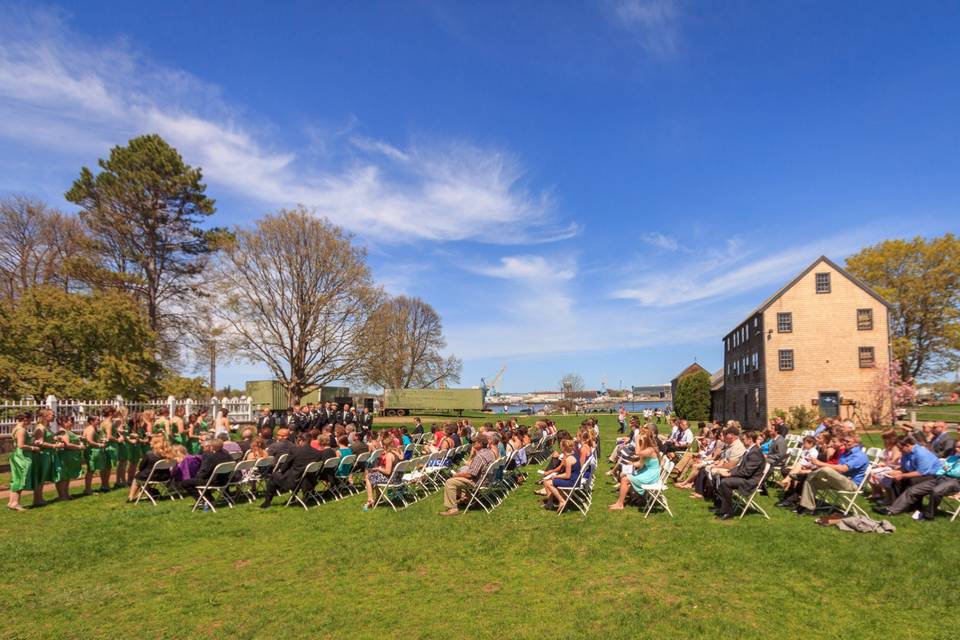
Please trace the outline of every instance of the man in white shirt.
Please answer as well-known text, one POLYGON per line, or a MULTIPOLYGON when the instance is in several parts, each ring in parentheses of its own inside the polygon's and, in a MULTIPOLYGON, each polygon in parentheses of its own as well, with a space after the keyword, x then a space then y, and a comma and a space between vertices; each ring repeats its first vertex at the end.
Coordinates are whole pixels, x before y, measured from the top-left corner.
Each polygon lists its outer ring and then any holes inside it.
POLYGON ((686 420, 679 420, 671 433, 669 438, 661 445, 661 452, 672 459, 675 457, 674 453, 678 451, 687 451, 693 440, 693 435, 686 420))

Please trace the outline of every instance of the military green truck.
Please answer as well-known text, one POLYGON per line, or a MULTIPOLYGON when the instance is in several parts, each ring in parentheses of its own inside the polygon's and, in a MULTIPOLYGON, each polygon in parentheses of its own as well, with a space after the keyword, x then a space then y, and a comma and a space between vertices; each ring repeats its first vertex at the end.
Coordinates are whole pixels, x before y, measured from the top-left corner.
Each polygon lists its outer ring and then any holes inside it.
POLYGON ((384 398, 383 414, 387 416, 403 416, 416 413, 441 413, 452 412, 462 415, 463 410, 472 410, 479 411, 483 409, 483 393, 481 389, 385 389, 384 398))
MULTIPOLYGON (((283 385, 276 380, 264 380, 260 381, 247 381, 245 387, 245 395, 251 399, 256 409, 264 405, 270 406, 273 411, 283 411, 288 408, 287 392, 283 385)), ((349 401, 350 391, 348 387, 329 387, 315 388, 304 394, 300 400, 301 404, 327 402, 338 402, 338 404, 349 401)))

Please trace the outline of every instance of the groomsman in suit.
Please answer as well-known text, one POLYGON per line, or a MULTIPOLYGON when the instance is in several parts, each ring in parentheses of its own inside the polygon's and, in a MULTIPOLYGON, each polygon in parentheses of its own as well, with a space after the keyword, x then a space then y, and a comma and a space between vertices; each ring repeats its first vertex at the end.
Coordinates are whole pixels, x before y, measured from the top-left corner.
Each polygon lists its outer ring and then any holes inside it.
POLYGON ((370 432, 373 428, 373 420, 374 422, 373 414, 365 407, 364 407, 358 421, 360 429, 364 432, 370 432))
POLYGON ((272 431, 276 426, 276 419, 272 414, 269 405, 263 405, 261 408, 261 414, 258 418, 257 423, 257 432, 261 432, 265 427, 269 427, 272 431))

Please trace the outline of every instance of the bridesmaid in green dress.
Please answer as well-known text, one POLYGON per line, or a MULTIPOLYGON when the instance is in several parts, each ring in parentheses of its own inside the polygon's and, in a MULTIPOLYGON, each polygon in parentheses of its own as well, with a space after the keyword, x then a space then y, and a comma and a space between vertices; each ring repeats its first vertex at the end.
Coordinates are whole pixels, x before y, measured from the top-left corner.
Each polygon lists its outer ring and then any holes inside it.
POLYGON ((153 433, 161 432, 166 435, 168 443, 173 444, 170 422, 169 415, 169 411, 166 407, 159 411, 159 416, 153 424, 153 433))
POLYGON ((197 414, 190 414, 187 426, 187 449, 190 454, 195 455, 199 455, 201 452, 201 442, 200 425, 197 414))
POLYGON ((60 466, 59 479, 56 486, 60 500, 70 500, 69 489, 70 482, 81 477, 83 473, 83 452, 85 448, 80 437, 72 431, 75 425, 72 417, 66 416, 60 420, 60 430, 55 438, 64 446, 59 452, 60 466))
POLYGON ((127 460, 128 466, 125 481, 128 486, 132 483, 140 460, 142 456, 142 446, 141 444, 144 440, 144 435, 138 414, 133 414, 127 421, 127 429, 125 438, 127 453, 127 460))
POLYGON ((49 409, 42 409, 38 415, 38 419, 33 432, 34 444, 40 448, 39 453, 34 456, 33 475, 33 483, 34 497, 33 506, 43 506, 47 504, 43 497, 44 484, 48 482, 56 483, 59 479, 59 457, 57 453, 62 447, 61 443, 57 442, 50 425, 53 419, 53 412, 49 409))
POLYGON ((174 415, 171 419, 170 424, 170 428, 172 436, 171 440, 172 444, 178 444, 186 447, 188 443, 187 431, 184 419, 185 408, 181 406, 176 407, 174 415))
POLYGON ((9 458, 9 462, 11 470, 11 480, 7 508, 16 511, 25 511, 20 502, 22 490, 31 490, 33 486, 33 470, 34 456, 39 454, 39 447, 33 446, 31 437, 28 432, 29 416, 19 414, 16 418, 16 423, 11 434, 15 447, 9 458))
POLYGON ((119 455, 119 441, 115 432, 114 421, 114 411, 111 407, 104 410, 102 419, 100 423, 101 438, 104 445, 102 458, 103 458, 101 473, 101 483, 100 492, 108 492, 110 489, 110 482, 111 470, 116 467, 119 455))
MULTIPOLYGON (((83 440, 86 447, 86 464, 87 468, 85 480, 85 488, 84 495, 93 495, 92 484, 94 474, 100 474, 103 468, 105 455, 103 450, 102 435, 99 428, 99 419, 95 416, 89 416, 83 432, 83 440)), ((103 484, 100 489, 103 490, 103 484)))
POLYGON ((116 475, 114 488, 126 487, 126 479, 129 449, 127 443, 126 407, 120 407, 114 411, 112 422, 112 432, 117 441, 116 475))

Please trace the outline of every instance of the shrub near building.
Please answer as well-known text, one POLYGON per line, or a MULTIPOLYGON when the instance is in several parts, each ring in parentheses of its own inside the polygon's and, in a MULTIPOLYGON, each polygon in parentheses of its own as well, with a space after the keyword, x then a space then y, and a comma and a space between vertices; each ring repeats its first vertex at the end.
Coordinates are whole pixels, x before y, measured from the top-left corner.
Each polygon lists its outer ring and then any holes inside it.
POLYGON ((673 400, 675 413, 680 418, 693 421, 704 421, 709 420, 711 399, 710 390, 710 375, 704 371, 699 371, 682 377, 678 381, 676 394, 673 400))

